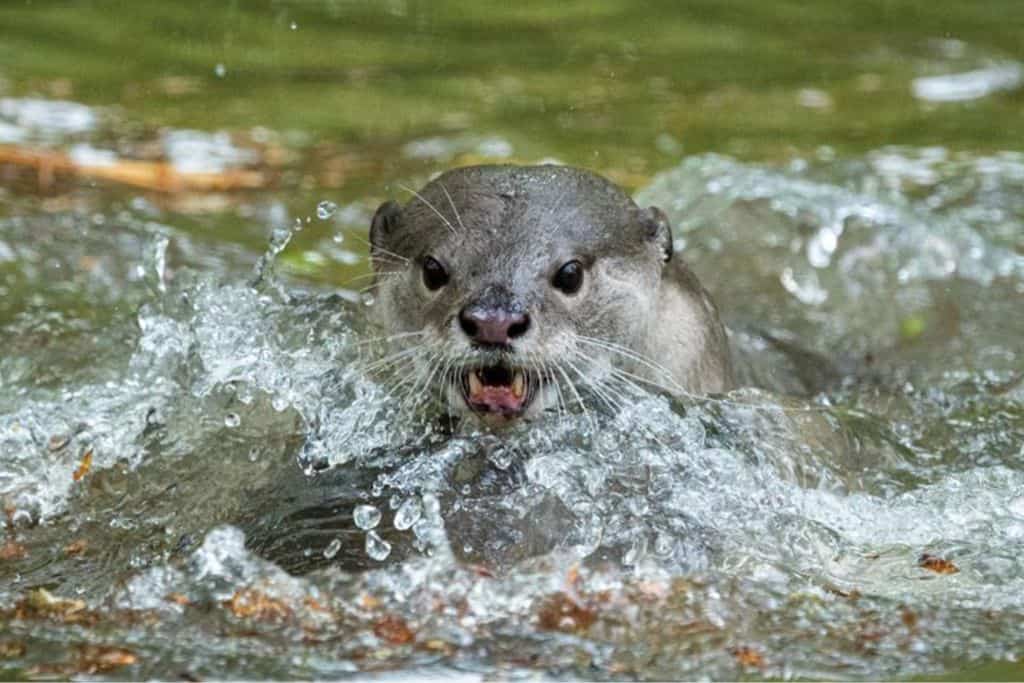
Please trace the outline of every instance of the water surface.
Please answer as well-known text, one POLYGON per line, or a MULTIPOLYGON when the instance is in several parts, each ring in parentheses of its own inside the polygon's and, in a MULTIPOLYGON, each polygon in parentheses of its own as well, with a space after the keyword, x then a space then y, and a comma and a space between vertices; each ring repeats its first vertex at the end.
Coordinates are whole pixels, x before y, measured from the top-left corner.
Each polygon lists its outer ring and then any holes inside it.
POLYGON ((0 677, 320 677, 431 672, 595 678, 770 678, 1020 677, 1024 607, 1024 347, 1024 198, 1019 31, 1011 3, 821 5, 688 3, 686 8, 606 2, 482 10, 463 3, 229 3, 200 10, 110 2, 9 4, 0 10, 0 145, 67 155, 81 167, 100 168, 129 159, 169 163, 182 172, 258 172, 260 190, 173 192, 6 162, 0 168, 0 493, 9 520, 0 544, 0 677), (366 226, 377 203, 455 163, 548 160, 584 164, 612 176, 670 214, 679 246, 725 312, 747 387, 715 400, 678 400, 623 388, 621 411, 596 403, 501 435, 445 430, 427 415, 408 414, 363 368, 375 345, 365 323, 366 226))

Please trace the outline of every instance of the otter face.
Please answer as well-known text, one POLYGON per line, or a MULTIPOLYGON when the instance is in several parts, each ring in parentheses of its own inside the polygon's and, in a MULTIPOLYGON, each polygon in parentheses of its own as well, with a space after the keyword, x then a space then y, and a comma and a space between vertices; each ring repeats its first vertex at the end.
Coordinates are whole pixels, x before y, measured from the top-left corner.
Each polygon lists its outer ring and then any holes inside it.
POLYGON ((380 206, 370 229, 375 295, 371 315, 400 348, 391 366, 411 400, 440 395, 454 414, 473 414, 492 424, 501 424, 579 399, 579 391, 610 367, 626 365, 630 354, 640 355, 658 295, 662 269, 672 253, 671 232, 665 216, 657 209, 640 210, 619 188, 593 173, 565 167, 490 166, 455 169, 430 182, 403 207, 392 201, 380 206))

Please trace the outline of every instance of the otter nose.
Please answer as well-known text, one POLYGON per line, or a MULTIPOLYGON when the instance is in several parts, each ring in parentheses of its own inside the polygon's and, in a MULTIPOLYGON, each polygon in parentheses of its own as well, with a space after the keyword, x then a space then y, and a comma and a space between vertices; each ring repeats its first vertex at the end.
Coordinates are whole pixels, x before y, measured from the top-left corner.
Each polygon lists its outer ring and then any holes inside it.
POLYGON ((508 345, 512 340, 526 333, 530 325, 530 318, 526 313, 509 311, 496 308, 466 307, 459 314, 460 326, 467 336, 475 342, 482 344, 499 345, 508 345))

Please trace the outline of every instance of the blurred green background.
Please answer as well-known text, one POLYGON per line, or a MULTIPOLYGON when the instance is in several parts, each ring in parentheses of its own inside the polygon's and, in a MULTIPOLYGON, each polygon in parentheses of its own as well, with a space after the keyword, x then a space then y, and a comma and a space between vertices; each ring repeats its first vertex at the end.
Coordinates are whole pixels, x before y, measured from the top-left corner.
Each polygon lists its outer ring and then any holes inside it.
POLYGON ((684 154, 718 151, 745 159, 772 160, 808 154, 825 145, 844 155, 889 144, 934 145, 977 151, 1018 147, 1024 136, 1024 90, 1006 92, 964 103, 928 103, 915 99, 910 86, 914 77, 969 70, 994 62, 1019 59, 1024 51, 1024 9, 1019 0, 938 1, 876 0, 813 2, 751 0, 526 2, 295 0, 144 2, 136 0, 8 0, 0 6, 0 72, 7 94, 55 96, 118 109, 118 116, 136 126, 239 130, 260 126, 285 134, 292 147, 320 148, 323 155, 346 153, 346 185, 354 192, 400 173, 400 146, 412 139, 468 133, 498 136, 511 145, 516 159, 556 158, 605 170, 634 187, 684 154))

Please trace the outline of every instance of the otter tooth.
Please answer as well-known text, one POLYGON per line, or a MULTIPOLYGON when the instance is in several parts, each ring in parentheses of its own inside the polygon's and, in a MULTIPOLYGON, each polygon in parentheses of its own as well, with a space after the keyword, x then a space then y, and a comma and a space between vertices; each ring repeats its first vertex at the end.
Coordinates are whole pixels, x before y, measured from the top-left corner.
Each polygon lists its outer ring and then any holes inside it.
POLYGON ((512 389, 513 394, 517 399, 523 396, 525 380, 522 371, 516 370, 513 378, 512 389))
POLYGON ((471 371, 467 374, 469 375, 469 381, 470 395, 478 395, 483 389, 482 383, 476 371, 471 371))

